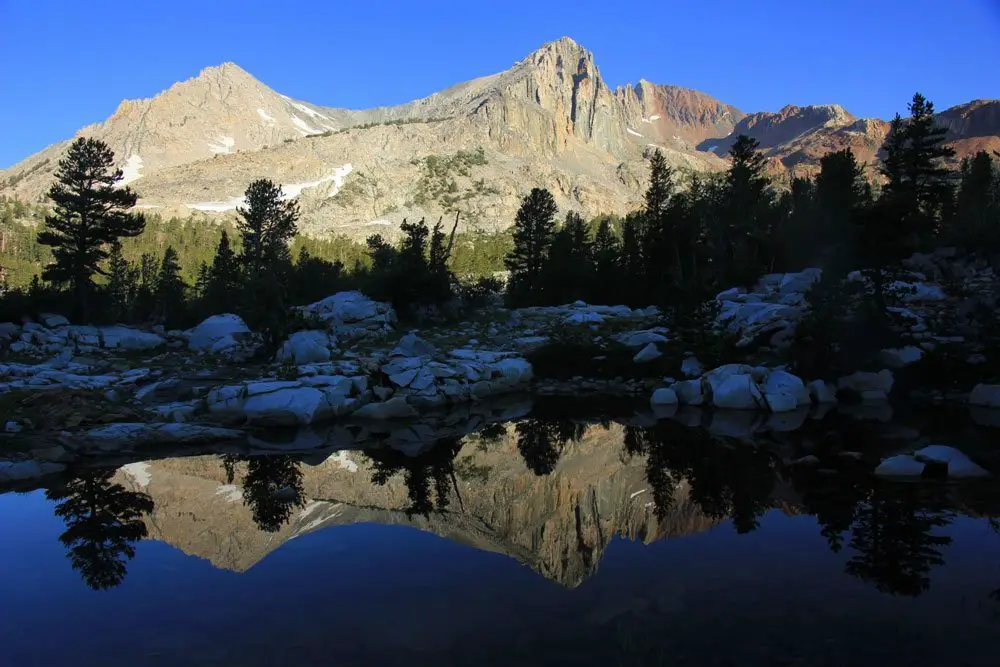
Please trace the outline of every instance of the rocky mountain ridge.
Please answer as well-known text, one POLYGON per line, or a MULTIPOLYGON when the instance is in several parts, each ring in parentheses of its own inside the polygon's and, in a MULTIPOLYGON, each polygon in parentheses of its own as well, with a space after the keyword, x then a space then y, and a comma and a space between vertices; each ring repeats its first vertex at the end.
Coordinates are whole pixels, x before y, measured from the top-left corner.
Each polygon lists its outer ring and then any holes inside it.
MULTIPOLYGON (((625 212, 639 205, 646 177, 645 155, 659 147, 676 168, 705 171, 724 169, 726 152, 736 134, 747 133, 759 140, 778 170, 813 170, 824 152, 845 147, 855 148, 862 160, 873 161, 886 129, 884 121, 856 118, 839 105, 787 106, 778 112, 748 114, 698 91, 646 82, 611 89, 602 77, 592 53, 567 37, 546 44, 504 72, 468 81, 406 104, 365 110, 349 110, 313 105, 277 93, 231 62, 211 67, 151 98, 124 101, 107 121, 82 128, 76 135, 100 137, 115 151, 126 182, 140 194, 139 207, 165 214, 231 214, 240 203, 245 186, 254 178, 268 177, 282 184, 287 196, 300 198, 303 230, 318 235, 342 233, 360 237, 375 232, 391 235, 403 218, 460 214, 464 226, 506 227, 511 223, 520 198, 532 185, 550 188, 561 210, 575 210, 586 215, 625 212)), ((952 143, 963 153, 1000 144, 1000 101, 977 100, 941 113, 952 143)), ((0 174, 0 194, 33 201, 42 200, 69 140, 52 145, 0 174)))

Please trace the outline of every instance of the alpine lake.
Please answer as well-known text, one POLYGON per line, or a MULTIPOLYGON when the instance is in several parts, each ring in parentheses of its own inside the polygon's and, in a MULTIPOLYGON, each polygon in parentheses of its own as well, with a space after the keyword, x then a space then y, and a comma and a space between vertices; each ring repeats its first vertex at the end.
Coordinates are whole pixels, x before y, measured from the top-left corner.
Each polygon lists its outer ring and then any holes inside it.
POLYGON ((670 407, 662 409, 606 397, 547 397, 514 394, 413 418, 370 425, 342 421, 300 430, 255 430, 246 439, 95 458, 42 478, 5 485, 0 496, 1 644, 7 666, 153 666, 484 665, 994 666, 1000 659, 1000 485, 995 476, 957 481, 929 470, 916 481, 893 481, 873 472, 892 453, 932 444, 953 445, 995 474, 1000 468, 996 414, 970 414, 969 408, 814 407, 783 415, 670 407))

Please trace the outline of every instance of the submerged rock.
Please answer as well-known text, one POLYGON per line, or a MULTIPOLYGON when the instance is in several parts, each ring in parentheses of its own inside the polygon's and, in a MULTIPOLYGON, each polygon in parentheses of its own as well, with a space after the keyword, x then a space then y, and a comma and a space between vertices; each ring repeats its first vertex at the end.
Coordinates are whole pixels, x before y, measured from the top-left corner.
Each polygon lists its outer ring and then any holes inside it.
POLYGON ((874 472, 875 475, 881 477, 920 477, 923 473, 926 465, 912 456, 907 454, 901 454, 886 459, 877 466, 874 472))
POLYGON ((839 379, 837 384, 839 389, 852 391, 856 393, 865 401, 871 401, 875 402, 887 400, 894 382, 892 371, 885 369, 877 373, 865 372, 857 372, 839 379))
POLYGON ((110 424, 88 430, 78 437, 85 444, 105 449, 109 443, 123 446, 149 446, 167 444, 204 444, 241 438, 244 434, 238 430, 194 424, 178 423, 149 423, 128 422, 110 424))
POLYGON ((0 461, 0 482, 11 482, 29 480, 64 471, 67 467, 61 463, 33 460, 25 460, 23 461, 0 461))
POLYGON ((655 406, 677 405, 679 401, 677 394, 673 389, 664 387, 655 390, 651 398, 651 404, 655 406))
POLYGON ((1000 408, 1000 385, 992 385, 979 383, 975 386, 969 396, 968 403, 973 406, 992 408, 1000 408))
POLYGON ((954 479, 964 479, 989 477, 990 473, 975 463, 959 450, 949 446, 939 445, 930 445, 914 453, 914 457, 919 461, 946 464, 948 477, 954 479))

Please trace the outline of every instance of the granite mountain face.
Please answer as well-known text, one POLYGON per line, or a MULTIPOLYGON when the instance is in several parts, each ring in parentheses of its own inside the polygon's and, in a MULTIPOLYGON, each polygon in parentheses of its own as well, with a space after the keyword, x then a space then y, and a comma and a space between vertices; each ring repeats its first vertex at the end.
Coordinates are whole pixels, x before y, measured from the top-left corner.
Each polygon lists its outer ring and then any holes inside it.
MULTIPOLYGON (((233 63, 212 67, 150 99, 122 102, 110 119, 81 129, 76 135, 99 137, 114 149, 126 181, 140 196, 139 206, 166 215, 232 213, 250 180, 264 176, 281 183, 287 196, 299 198, 304 231, 319 235, 345 233, 359 238, 376 232, 392 236, 402 219, 460 214, 463 226, 489 229, 510 226, 520 198, 531 186, 549 187, 562 211, 575 210, 584 214, 623 213, 640 205, 647 175, 646 156, 654 147, 662 150, 673 167, 711 172, 726 167, 725 154, 737 134, 748 134, 759 140, 776 170, 806 173, 815 169, 822 154, 850 146, 862 161, 874 161, 888 124, 882 120, 857 118, 838 105, 786 107, 776 113, 749 114, 697 91, 644 81, 612 90, 604 81, 591 53, 567 37, 547 44, 505 71, 466 82, 404 105, 361 110, 329 108, 295 100, 275 92, 233 63)), ((960 157, 980 149, 1000 147, 1000 101, 977 100, 939 114, 960 157)), ((0 194, 35 201, 42 200, 69 140, 47 148, 0 173, 0 194)))

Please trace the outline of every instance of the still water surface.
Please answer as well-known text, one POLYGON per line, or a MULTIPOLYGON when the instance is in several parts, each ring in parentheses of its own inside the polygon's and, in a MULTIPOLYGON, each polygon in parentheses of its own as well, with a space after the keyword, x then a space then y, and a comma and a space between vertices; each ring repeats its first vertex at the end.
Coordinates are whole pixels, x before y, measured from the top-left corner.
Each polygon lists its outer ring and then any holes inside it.
POLYGON ((112 469, 86 469, 28 492, 0 494, 0 637, 6 665, 242 665, 998 665, 1000 650, 1000 492, 996 485, 888 484, 873 481, 868 450, 898 446, 877 439, 874 426, 829 425, 789 434, 762 434, 757 441, 724 437, 668 420, 639 426, 589 424, 544 416, 437 442, 406 454, 390 448, 336 453, 323 457, 214 455, 159 459, 112 469), (790 464, 806 450, 818 456, 819 464, 790 464), (873 432, 868 442, 857 442, 865 428, 873 432))

